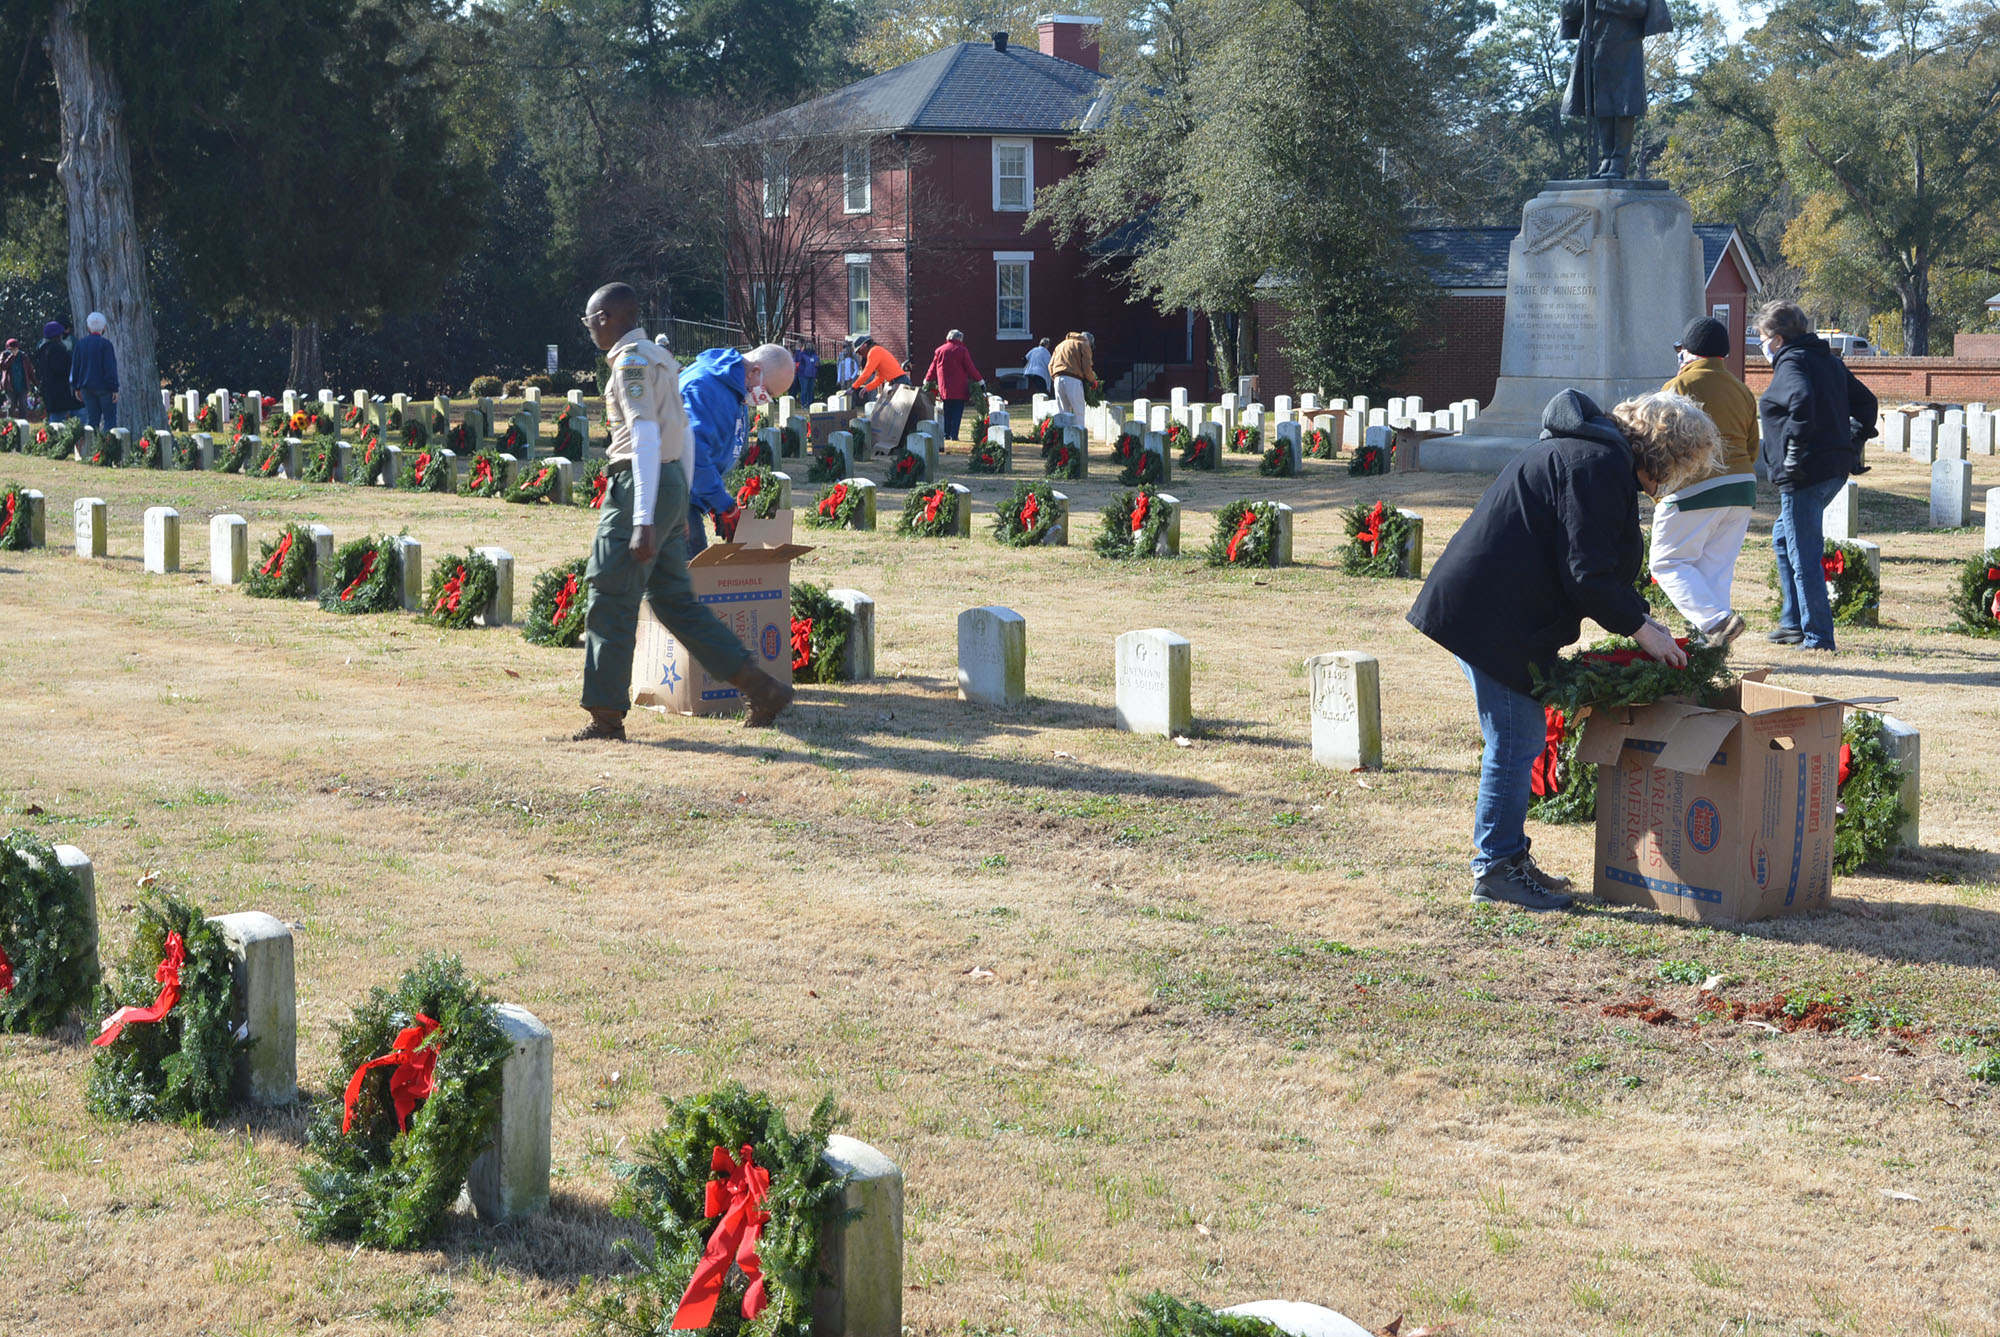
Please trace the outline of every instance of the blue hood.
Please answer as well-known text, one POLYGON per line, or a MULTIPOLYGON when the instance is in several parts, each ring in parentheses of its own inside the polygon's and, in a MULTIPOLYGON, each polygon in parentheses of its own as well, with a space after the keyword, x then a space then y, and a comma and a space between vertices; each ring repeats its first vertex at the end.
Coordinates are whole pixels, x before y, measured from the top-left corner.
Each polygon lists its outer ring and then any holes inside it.
POLYGON ((745 361, 741 353, 732 348, 707 349, 697 355, 684 373, 684 377, 690 372, 713 377, 723 382, 741 399, 746 393, 745 361))
POLYGON ((1573 438, 1620 446, 1629 451, 1629 445, 1615 423, 1590 397, 1574 389, 1566 389, 1552 398, 1545 407, 1542 419, 1541 439, 1573 438))

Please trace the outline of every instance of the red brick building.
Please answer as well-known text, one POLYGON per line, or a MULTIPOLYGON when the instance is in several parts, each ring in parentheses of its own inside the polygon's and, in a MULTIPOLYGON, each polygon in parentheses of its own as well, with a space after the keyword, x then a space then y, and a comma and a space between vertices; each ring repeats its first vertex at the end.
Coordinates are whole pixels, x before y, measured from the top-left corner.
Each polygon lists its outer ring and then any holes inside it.
MULTIPOLYGON (((1509 250, 1518 228, 1422 228, 1409 233, 1411 244, 1434 261, 1434 279, 1442 293, 1433 314, 1407 337, 1404 364, 1385 389, 1390 396, 1420 395, 1427 404, 1444 405, 1467 397, 1486 404, 1493 392, 1500 367, 1509 250)), ((1732 348, 1729 365, 1738 376, 1744 376, 1744 334, 1751 304, 1762 285, 1736 227, 1728 224, 1707 224, 1694 228, 1703 248, 1706 308, 1730 328, 1732 348)), ((1275 303, 1257 303, 1259 395, 1266 399, 1314 387, 1297 387, 1281 348, 1285 310, 1275 303)))
MULTIPOLYGON (((1095 19, 1057 15, 1038 21, 1038 49, 1024 49, 997 33, 990 43, 959 43, 737 130, 724 143, 766 146, 766 160, 811 164, 795 180, 783 167, 767 168, 761 191, 764 217, 815 197, 834 201, 772 282, 798 285, 794 314, 786 325, 830 355, 847 334, 866 331, 920 375, 949 328, 962 328, 976 363, 987 376, 1019 370, 1035 340, 1086 329, 1096 334, 1096 369, 1113 393, 1130 396, 1171 384, 1199 384, 1207 358, 1206 331, 1185 312, 1167 316, 1129 301, 1115 261, 1085 246, 1057 247, 1047 228, 1027 223, 1038 192, 1076 168, 1071 138, 1104 112, 1105 77, 1099 72, 1095 19)), ((742 284, 755 302, 768 299, 769 284, 742 284)))

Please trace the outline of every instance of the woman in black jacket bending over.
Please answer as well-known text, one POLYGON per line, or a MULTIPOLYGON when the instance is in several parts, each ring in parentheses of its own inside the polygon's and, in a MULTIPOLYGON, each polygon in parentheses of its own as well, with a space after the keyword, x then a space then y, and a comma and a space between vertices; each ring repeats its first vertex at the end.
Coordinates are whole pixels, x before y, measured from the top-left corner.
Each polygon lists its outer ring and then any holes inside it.
POLYGON ((1862 436, 1871 434, 1877 411, 1877 399, 1810 328, 1804 312, 1796 304, 1780 302, 1766 307, 1757 319, 1772 366, 1772 379, 1758 402, 1763 429, 1760 459, 1766 478, 1780 490, 1780 508, 1772 533, 1780 591, 1779 626, 1766 636, 1772 642, 1831 652, 1835 649, 1834 626, 1822 568, 1824 509, 1840 492, 1850 474, 1863 472, 1855 423, 1863 424, 1862 436))
POLYGON ((1524 830, 1534 760, 1542 753, 1546 736, 1543 707, 1531 696, 1531 666, 1547 671, 1564 647, 1578 640, 1584 616, 1614 633, 1634 637, 1645 654, 1680 668, 1687 660, 1669 632, 1651 618, 1636 584, 1642 560, 1637 494, 1664 495, 1720 464, 1721 442, 1714 424, 1691 398, 1662 392, 1624 401, 1608 417, 1585 394, 1566 389, 1544 410, 1542 438, 1505 466, 1435 564, 1407 620, 1454 655, 1471 686, 1485 744, 1474 820, 1473 901, 1511 903, 1533 911, 1567 908, 1571 881, 1538 868, 1524 830))

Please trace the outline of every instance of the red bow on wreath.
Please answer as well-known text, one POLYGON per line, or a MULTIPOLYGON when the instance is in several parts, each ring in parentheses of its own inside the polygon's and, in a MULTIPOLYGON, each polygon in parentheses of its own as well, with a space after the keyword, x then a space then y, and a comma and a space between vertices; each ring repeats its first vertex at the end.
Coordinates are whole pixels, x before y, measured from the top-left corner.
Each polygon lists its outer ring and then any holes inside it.
POLYGON ((751 1145, 742 1146, 740 1165, 719 1145, 712 1152, 712 1168, 726 1175, 721 1179, 706 1183, 705 1216, 720 1217, 679 1304, 671 1328, 677 1330, 708 1328, 732 1263, 741 1270, 749 1284, 741 1304, 744 1319, 753 1319, 769 1305, 757 1250, 762 1228, 771 1218, 760 1208, 769 1191, 770 1171, 755 1164, 751 1145))
POLYGON ((473 476, 470 481, 472 487, 476 488, 490 484, 493 478, 491 461, 483 458, 475 460, 473 476))
POLYGON ((747 504, 761 492, 762 484, 761 475, 750 475, 735 495, 736 500, 739 506, 747 504))
POLYGON ((0 534, 11 528, 15 518, 17 507, 17 494, 10 492, 6 498, 4 519, 0 519, 0 534))
POLYGON ((1380 545, 1385 514, 1385 503, 1378 501, 1369 513, 1365 521, 1354 537, 1354 542, 1367 544, 1370 556, 1379 555, 1380 545))
POLYGON ((1025 497, 1020 511, 1019 522, 1024 531, 1033 529, 1039 513, 1039 506, 1036 496, 1031 492, 1025 497))
POLYGON ((942 487, 931 493, 926 503, 923 517, 925 523, 934 523, 937 517, 946 492, 942 487))
POLYGON ((1131 515, 1131 532, 1136 535, 1142 532, 1150 506, 1150 498, 1148 494, 1141 492, 1137 496, 1131 515))
POLYGON ((792 618, 791 623, 791 644, 793 653, 792 668, 794 673, 802 672, 809 666, 811 659, 811 634, 813 626, 812 619, 792 618))
POLYGON ((1227 544, 1227 555, 1231 562, 1236 561, 1239 545, 1255 525, 1258 517, 1255 509, 1245 509, 1240 518, 1238 527, 1227 544))
POLYGON ((1531 774, 1531 794, 1544 797, 1560 792, 1562 781, 1560 766, 1560 750, 1566 734, 1566 720, 1563 712, 1552 706, 1545 706, 1545 748, 1534 764, 1531 774))
POLYGON ((844 503, 848 492, 848 486, 844 483, 837 483, 833 488, 818 504, 819 514, 825 518, 832 518, 844 503))
POLYGON ((355 579, 342 591, 340 598, 342 602, 350 601, 357 590, 373 573, 377 560, 377 552, 371 549, 366 552, 361 570, 355 579))
POLYGON ((603 505, 607 494, 610 477, 608 473, 601 473, 594 478, 591 503, 591 507, 601 509, 603 505))
POLYGON ((552 471, 552 466, 544 466, 538 473, 536 477, 530 485, 532 487, 540 487, 547 481, 552 471))
POLYGON ((15 978, 11 963, 4 949, 0 947, 0 996, 9 993, 14 989, 15 978))
POLYGON ((1845 573, 1845 559, 1844 550, 1836 547, 1832 553, 1823 557, 1822 562, 1823 578, 1829 583, 1845 573))
POLYGON ((351 1076, 345 1091, 343 1133, 351 1133, 364 1078, 370 1070, 390 1067, 389 1090, 399 1132, 407 1129, 408 1121, 416 1106, 434 1092, 434 1070, 439 1055, 435 1047, 422 1047, 438 1029, 438 1022, 419 1012, 415 1017, 415 1024, 400 1031, 389 1054, 363 1062, 351 1076))
POLYGON ((570 606, 576 599, 578 592, 578 577, 572 573, 567 578, 562 588, 558 590, 555 599, 554 616, 553 621, 558 625, 565 620, 570 606))
POLYGON ((433 615, 445 609, 455 612, 460 609, 464 585, 468 576, 467 568, 461 564, 456 569, 455 573, 442 588, 440 595, 434 603, 431 611, 433 615))
POLYGON ((1849 744, 1843 743, 1839 752, 1839 762, 1837 784, 1837 791, 1844 788, 1852 773, 1852 749, 1849 744))
POLYGON ((96 1046, 107 1046, 116 1041, 127 1024, 138 1022, 158 1022, 166 1016, 178 1000, 181 989, 180 970, 185 961, 184 939, 176 932, 168 932, 164 946, 164 956, 153 977, 162 987, 153 1004, 147 1007, 127 1006, 118 1009, 102 1023, 101 1033, 91 1042, 96 1046))
POLYGON ((282 536, 279 544, 265 564, 259 568, 259 573, 267 577, 277 575, 282 568, 294 542, 294 533, 288 529, 282 536))

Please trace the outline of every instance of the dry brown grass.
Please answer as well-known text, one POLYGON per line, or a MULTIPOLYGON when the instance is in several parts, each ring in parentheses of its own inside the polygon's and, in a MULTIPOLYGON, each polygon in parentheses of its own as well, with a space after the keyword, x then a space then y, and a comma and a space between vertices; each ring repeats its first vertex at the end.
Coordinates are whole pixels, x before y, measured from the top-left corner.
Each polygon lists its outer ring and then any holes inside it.
MULTIPOLYGON (((1479 1333, 1982 1333, 1996 1327, 1994 1095, 1946 1043, 1993 1022, 2000 715, 1992 646, 1941 630, 1948 563, 1978 537, 1923 533, 1920 470, 1891 462, 1867 477, 1866 526, 1886 546, 1884 629, 1847 632, 1832 660, 1746 641, 1738 662, 1823 693, 1892 693, 1924 735, 1926 852, 1840 884, 1832 912, 1730 932, 1615 908, 1544 919, 1472 910, 1463 869, 1477 736, 1453 663, 1400 622, 1414 585, 1344 579, 1332 566, 1342 504, 1380 493, 1427 514, 1433 552, 1464 517, 1482 480, 1443 476, 1262 482, 1242 458, 1221 478, 1182 482, 1191 551, 1230 498, 1273 494, 1301 506, 1297 570, 1217 574, 1193 562, 1120 568, 1088 553, 833 534, 797 575, 871 591, 881 606, 880 681, 808 691, 781 732, 635 713, 633 746, 596 749, 544 741, 576 724, 579 659, 500 632, 441 635, 401 616, 350 620, 139 571, 140 509, 178 505, 189 567, 204 571, 207 516, 236 509, 264 536, 285 519, 322 519, 342 538, 408 526, 431 554, 491 541, 517 554, 521 605, 534 572, 583 551, 593 516, 492 503, 7 460, 0 474, 49 493, 54 551, 0 555, 0 725, 9 744, 0 815, 95 858, 109 951, 121 944, 134 881, 150 869, 215 912, 256 907, 298 923, 302 1074, 323 1098, 331 1025, 425 948, 450 947, 554 1028, 558 1047, 557 1202, 550 1218, 492 1232, 461 1222, 438 1249, 403 1257, 301 1242, 293 1221, 301 1116, 255 1115, 212 1130, 101 1125, 82 1111, 83 1037, 0 1041, 0 1334, 571 1331, 562 1307, 578 1275, 611 1268, 610 1166, 668 1096, 734 1077, 805 1107, 824 1088, 909 1174, 906 1319, 915 1333, 1106 1333, 1131 1292, 1153 1287, 1218 1303, 1275 1295, 1317 1300, 1377 1324, 1398 1311, 1479 1333), (1601 1010, 1645 993, 1690 1016, 1694 990, 1659 977, 1664 960, 1728 974, 1732 997, 1829 988, 1905 1008, 1927 1036, 1774 1034, 1743 1024, 1652 1027, 1601 1010), (1309 765, 1303 656, 1362 647, 1383 658, 1389 770, 1365 780, 1309 765), (1187 750, 1111 730, 1112 636, 1155 624, 1193 639, 1198 736, 1187 750), (1031 704, 1010 715, 961 706, 952 693, 954 616, 994 601, 1029 619, 1031 704), (111 560, 87 565, 67 552, 69 502, 86 492, 111 502, 111 560)), ((1581 870, 1587 831, 1537 830, 1546 863, 1581 870)), ((1769 507, 1738 572, 1761 607, 1769 507)), ((1111 483, 1073 485, 1085 536, 1111 483)))

